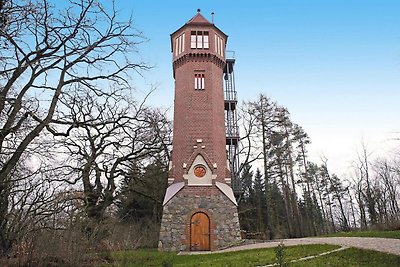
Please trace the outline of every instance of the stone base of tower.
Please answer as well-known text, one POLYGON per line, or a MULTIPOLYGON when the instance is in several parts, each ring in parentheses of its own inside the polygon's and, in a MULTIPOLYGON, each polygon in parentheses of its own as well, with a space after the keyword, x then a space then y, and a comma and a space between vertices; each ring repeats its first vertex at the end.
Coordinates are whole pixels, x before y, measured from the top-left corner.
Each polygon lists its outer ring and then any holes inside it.
POLYGON ((215 186, 209 187, 193 187, 185 186, 172 198, 164 205, 160 233, 159 249, 165 251, 200 251, 208 250, 212 251, 224 248, 237 243, 241 238, 237 207, 234 203, 215 186))

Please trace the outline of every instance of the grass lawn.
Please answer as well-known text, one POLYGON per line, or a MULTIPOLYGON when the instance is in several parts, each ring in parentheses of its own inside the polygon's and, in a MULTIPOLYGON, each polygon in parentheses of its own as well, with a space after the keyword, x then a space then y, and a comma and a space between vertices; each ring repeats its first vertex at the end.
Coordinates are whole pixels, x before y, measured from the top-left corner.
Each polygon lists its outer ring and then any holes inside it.
POLYGON ((363 250, 354 248, 350 248, 345 250, 316 258, 311 260, 295 262, 290 264, 291 267, 305 266, 310 267, 330 266, 331 267, 357 266, 362 267, 362 266, 369 267, 373 266, 374 267, 392 267, 390 266, 396 267, 400 266, 400 256, 367 250, 363 250))
MULTIPOLYGON (((234 252, 209 254, 195 255, 183 255, 179 256, 174 253, 170 253, 147 250, 116 252, 111 256, 116 262, 110 266, 128 266, 132 267, 137 266, 183 266, 202 266, 206 267, 213 266, 235 266, 239 267, 263 265, 275 263, 275 251, 273 247, 268 249, 259 249, 234 252)), ((332 245, 305 245, 301 246, 285 247, 286 260, 291 260, 313 255, 315 255, 338 248, 338 246, 332 245)))
MULTIPOLYGON (((397 231, 359 231, 343 232, 327 235, 323 235, 324 238, 325 237, 373 237, 392 238, 400 239, 400 230, 395 230, 397 231)), ((318 237, 322 237, 323 236, 318 236, 318 237)))
MULTIPOLYGON (((153 250, 145 250, 133 251, 115 252, 112 256, 114 263, 106 266, 119 266, 123 267, 146 266, 161 266, 165 267, 188 266, 199 266, 210 267, 223 266, 236 267, 257 266, 275 263, 276 261, 274 248, 260 249, 234 252, 196 255, 185 255, 179 256, 174 253, 160 252, 153 250)), ((310 260, 294 262, 289 264, 291 266, 334 266, 340 267, 347 266, 394 266, 400 266, 400 256, 378 252, 353 248, 349 248, 310 260)), ((286 261, 302 258, 308 256, 315 255, 338 248, 338 246, 332 245, 319 245, 308 245, 285 247, 286 261)))

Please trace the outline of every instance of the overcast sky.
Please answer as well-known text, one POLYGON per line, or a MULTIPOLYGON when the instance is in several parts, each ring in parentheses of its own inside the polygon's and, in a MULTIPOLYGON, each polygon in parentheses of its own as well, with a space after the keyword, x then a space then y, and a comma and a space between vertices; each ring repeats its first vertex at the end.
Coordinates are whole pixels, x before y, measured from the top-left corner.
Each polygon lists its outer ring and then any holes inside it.
POLYGON ((339 175, 348 174, 348 167, 356 157, 356 150, 363 138, 374 156, 392 152, 396 145, 395 136, 400 137, 400 1, 379 0, 374 1, 362 0, 281 0, 237 1, 220 0, 196 1, 126 1, 119 2, 118 6, 126 16, 132 12, 136 26, 148 38, 148 42, 139 47, 140 55, 155 68, 137 80, 137 87, 144 91, 152 86, 158 86, 151 99, 153 105, 172 108, 174 85, 171 62, 170 35, 195 15, 198 7, 205 17, 211 21, 211 12, 215 12, 215 25, 229 36, 227 49, 235 51, 236 64, 235 75, 239 100, 254 100, 260 92, 289 109, 293 121, 301 125, 310 136, 312 143, 309 148, 310 158, 318 163, 321 154, 327 156, 330 169, 339 175))

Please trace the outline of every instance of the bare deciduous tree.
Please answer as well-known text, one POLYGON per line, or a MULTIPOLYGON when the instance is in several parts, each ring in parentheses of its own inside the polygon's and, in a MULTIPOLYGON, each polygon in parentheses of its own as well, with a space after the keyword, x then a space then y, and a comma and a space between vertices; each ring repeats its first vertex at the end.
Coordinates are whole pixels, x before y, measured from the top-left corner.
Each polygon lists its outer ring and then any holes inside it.
MULTIPOLYGON (((68 93, 84 88, 97 96, 104 96, 110 93, 107 88, 130 88, 132 73, 149 68, 140 61, 134 63, 137 44, 143 40, 141 34, 133 28, 132 20, 120 21, 114 4, 106 10, 99 1, 89 0, 69 1, 64 9, 57 9, 51 1, 45 0, 30 1, 16 0, 14 1, 0 1, 0 141, 0 236, 2 240, 7 227, 7 213, 9 209, 9 196, 13 181, 13 172, 24 154, 32 154, 31 147, 37 137, 42 134, 46 128, 51 129, 55 116, 59 121, 64 109, 60 100, 68 93)), ((8 249, 1 243, 0 254, 8 249)))
POLYGON ((96 222, 101 221, 104 217, 105 210, 112 204, 116 196, 117 182, 128 175, 132 162, 147 164, 152 157, 161 158, 166 158, 169 150, 171 134, 170 122, 160 110, 154 110, 130 99, 119 90, 110 93, 107 97, 99 98, 91 91, 86 90, 79 94, 74 94, 62 100, 64 104, 68 109, 69 114, 64 113, 64 119, 56 120, 59 126, 48 129, 56 136, 57 150, 65 155, 58 168, 61 172, 58 181, 72 185, 81 185, 83 189, 85 208, 88 218, 96 222))

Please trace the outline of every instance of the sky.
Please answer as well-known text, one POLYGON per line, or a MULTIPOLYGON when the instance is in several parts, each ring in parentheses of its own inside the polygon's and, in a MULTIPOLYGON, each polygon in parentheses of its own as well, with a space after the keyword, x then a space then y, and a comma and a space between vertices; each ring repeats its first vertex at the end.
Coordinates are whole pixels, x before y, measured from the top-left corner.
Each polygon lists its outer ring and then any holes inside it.
POLYGON ((313 142, 309 147, 310 160, 319 163, 321 157, 327 158, 329 169, 340 176, 347 176, 363 141, 366 145, 372 158, 387 155, 392 156, 400 144, 400 113, 400 1, 379 0, 270 0, 248 1, 221 0, 163 1, 118 1, 117 6, 124 16, 132 14, 136 28, 142 31, 147 41, 139 46, 139 57, 155 67, 136 81, 138 91, 144 93, 152 87, 157 88, 150 98, 152 105, 173 109, 174 86, 171 61, 170 34, 179 28, 195 15, 198 8, 205 17, 211 21, 211 12, 215 13, 214 24, 229 36, 227 50, 235 51, 235 78, 239 101, 255 100, 261 92, 288 109, 294 122, 302 126, 313 142))

